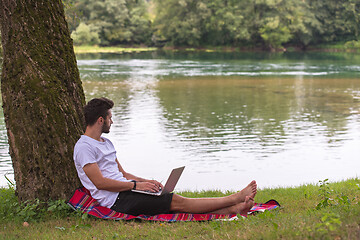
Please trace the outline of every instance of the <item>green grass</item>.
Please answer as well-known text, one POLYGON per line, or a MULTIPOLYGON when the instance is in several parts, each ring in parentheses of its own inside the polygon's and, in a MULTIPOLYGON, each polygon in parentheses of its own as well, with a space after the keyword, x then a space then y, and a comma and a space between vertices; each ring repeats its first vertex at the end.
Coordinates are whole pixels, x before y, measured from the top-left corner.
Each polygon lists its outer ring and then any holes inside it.
MULTIPOLYGON (((356 178, 329 184, 327 180, 321 182, 317 185, 307 185, 291 188, 284 188, 260 189, 256 197, 256 202, 262 202, 272 199, 278 200, 283 207, 280 209, 258 214, 247 218, 229 222, 220 221, 200 222, 178 222, 172 223, 137 221, 114 221, 98 219, 70 211, 60 202, 52 202, 46 207, 40 207, 41 204, 33 203, 29 205, 34 206, 26 209, 18 204, 12 188, 0 189, 0 239, 132 239, 360 239, 360 205, 359 201, 360 191, 360 180, 356 178), (30 225, 24 228, 23 223, 26 218, 30 225), (35 216, 30 214, 37 208, 35 216), (52 211, 48 211, 50 206, 52 211)), ((220 191, 203 191, 199 192, 182 192, 181 195, 189 197, 198 197, 221 196, 227 194, 220 191)))
MULTIPOLYGON (((93 53, 115 53, 119 54, 128 53, 137 53, 142 52, 155 51, 159 49, 155 47, 146 47, 140 46, 136 47, 113 46, 109 47, 91 46, 74 46, 74 50, 76 54, 93 53)), ((190 47, 184 47, 168 46, 161 49, 171 51, 185 51, 190 52, 194 51, 207 52, 231 52, 252 51, 256 51, 257 47, 245 46, 241 47, 223 46, 216 46, 190 47)), ((308 50, 311 51, 338 52, 360 52, 360 41, 349 41, 347 42, 340 42, 310 46, 308 50)), ((286 50, 291 51, 296 51, 296 46, 290 47, 286 50)))
POLYGON ((316 50, 332 52, 360 52, 360 41, 353 40, 353 41, 331 43, 327 44, 323 44, 311 46, 310 45, 309 50, 316 50))
POLYGON ((89 53, 119 53, 117 54, 126 53, 134 53, 150 51, 154 51, 158 48, 144 47, 110 47, 90 46, 74 46, 74 50, 76 54, 89 53))

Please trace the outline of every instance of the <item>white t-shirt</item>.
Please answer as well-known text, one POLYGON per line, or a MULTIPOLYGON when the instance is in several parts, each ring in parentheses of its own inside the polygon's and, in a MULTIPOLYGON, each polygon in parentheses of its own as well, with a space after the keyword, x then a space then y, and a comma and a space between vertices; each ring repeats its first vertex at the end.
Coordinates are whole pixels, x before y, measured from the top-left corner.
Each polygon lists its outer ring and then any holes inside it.
POLYGON ((94 139, 83 134, 76 144, 74 150, 74 160, 78 175, 83 186, 89 190, 91 194, 91 196, 99 202, 101 206, 108 207, 108 208, 112 207, 116 200, 118 192, 113 192, 105 190, 100 190, 96 188, 96 187, 86 175, 83 169, 84 166, 90 163, 97 163, 101 172, 104 177, 120 181, 127 182, 129 181, 123 175, 119 170, 118 165, 116 161, 116 151, 113 145, 109 139, 102 137, 105 142, 101 142, 94 139))

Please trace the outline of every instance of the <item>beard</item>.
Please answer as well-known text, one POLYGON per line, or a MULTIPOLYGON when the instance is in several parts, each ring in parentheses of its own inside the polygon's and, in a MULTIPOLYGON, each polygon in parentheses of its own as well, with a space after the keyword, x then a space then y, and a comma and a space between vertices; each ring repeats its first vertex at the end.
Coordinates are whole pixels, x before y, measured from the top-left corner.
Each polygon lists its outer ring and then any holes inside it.
POLYGON ((110 131, 110 126, 105 124, 105 122, 102 127, 102 133, 109 133, 110 131))

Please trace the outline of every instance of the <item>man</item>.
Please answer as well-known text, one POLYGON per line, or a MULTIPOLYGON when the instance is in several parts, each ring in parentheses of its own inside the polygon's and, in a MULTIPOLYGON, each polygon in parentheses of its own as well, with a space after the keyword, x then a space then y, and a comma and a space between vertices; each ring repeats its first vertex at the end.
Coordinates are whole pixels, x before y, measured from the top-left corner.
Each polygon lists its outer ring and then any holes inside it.
POLYGON ((86 123, 86 130, 76 144, 74 150, 74 160, 79 177, 84 187, 88 189, 93 197, 99 202, 101 206, 107 207, 119 212, 135 215, 154 215, 164 213, 173 213, 180 212, 191 213, 246 214, 254 204, 254 198, 257 192, 257 186, 255 181, 253 181, 241 191, 228 196, 216 198, 186 198, 176 194, 171 193, 159 196, 138 193, 130 191, 133 189, 157 192, 163 187, 158 181, 141 178, 125 171, 117 159, 115 148, 109 139, 102 137, 102 133, 109 133, 112 122, 113 124, 111 110, 114 104, 112 101, 106 98, 95 98, 88 102, 84 108, 84 112, 86 123))

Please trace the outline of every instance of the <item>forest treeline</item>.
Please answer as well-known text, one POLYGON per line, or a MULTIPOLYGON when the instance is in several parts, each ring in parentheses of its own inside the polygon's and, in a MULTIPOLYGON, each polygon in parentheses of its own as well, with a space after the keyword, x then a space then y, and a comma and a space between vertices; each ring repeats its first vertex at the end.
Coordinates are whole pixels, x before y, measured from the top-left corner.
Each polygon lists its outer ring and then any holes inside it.
POLYGON ((272 49, 276 49, 288 46, 294 46, 304 49, 311 46, 336 42, 348 42, 348 44, 359 44, 360 18, 360 0, 220 0, 154 0, 150 1, 142 0, 71 0, 66 12, 72 37, 76 45, 94 45, 109 46, 122 44, 129 45, 143 44, 149 46, 190 46, 194 47, 215 46, 254 47, 272 49))

